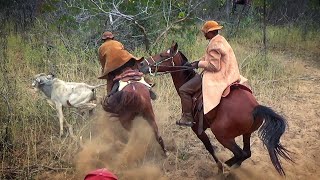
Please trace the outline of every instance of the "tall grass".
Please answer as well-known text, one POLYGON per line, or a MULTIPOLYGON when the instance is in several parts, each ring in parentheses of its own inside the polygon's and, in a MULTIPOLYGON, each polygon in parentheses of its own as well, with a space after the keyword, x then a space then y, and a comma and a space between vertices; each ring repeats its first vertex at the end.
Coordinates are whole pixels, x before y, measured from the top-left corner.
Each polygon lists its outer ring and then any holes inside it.
MULTIPOLYGON (((55 171, 53 167, 58 167, 67 174, 72 174, 74 164, 73 159, 77 149, 77 144, 67 137, 61 139, 57 137, 58 133, 58 121, 55 110, 48 105, 39 94, 33 92, 31 88, 31 80, 34 75, 43 72, 52 72, 65 81, 85 82, 89 84, 97 84, 102 82, 96 78, 100 73, 100 67, 96 53, 98 49, 90 48, 81 48, 84 46, 80 39, 74 35, 63 35, 54 29, 49 31, 46 27, 37 27, 24 35, 10 33, 1 40, 6 45, 1 49, 0 102, 1 123, 0 136, 0 152, 1 158, 0 179, 31 179, 46 171, 55 171)), ((231 45, 234 49, 243 75, 249 79, 258 99, 267 103, 272 103, 270 99, 275 97, 281 93, 279 84, 273 83, 273 80, 291 76, 290 71, 286 65, 282 63, 283 57, 278 55, 279 51, 294 52, 308 51, 318 53, 319 47, 319 35, 314 32, 309 32, 304 39, 301 35, 301 31, 293 27, 268 27, 268 45, 269 49, 267 58, 263 57, 261 50, 262 33, 256 29, 248 29, 233 39, 229 39, 231 45)), ((155 89, 159 98, 154 103, 155 111, 160 110, 167 113, 166 118, 160 124, 160 131, 167 139, 173 136, 190 134, 190 131, 179 132, 172 127, 172 123, 180 114, 180 100, 176 93, 169 75, 152 78, 156 85, 155 89)), ((192 61, 196 60, 202 56, 208 42, 196 31, 185 30, 180 33, 168 35, 166 39, 154 47, 153 53, 157 53, 165 50, 170 47, 173 41, 178 42, 180 50, 192 61)), ((74 125, 77 133, 81 133, 84 129, 90 127, 90 120, 82 118, 69 109, 66 113, 66 119, 74 125)), ((178 161, 188 158, 188 152, 182 148, 178 148, 175 153, 178 161)), ((136 56, 148 56, 140 48, 133 52, 136 56)), ((186 147, 187 142, 183 140, 178 142, 178 147, 186 147)), ((99 90, 98 94, 102 97, 105 90, 99 90)))

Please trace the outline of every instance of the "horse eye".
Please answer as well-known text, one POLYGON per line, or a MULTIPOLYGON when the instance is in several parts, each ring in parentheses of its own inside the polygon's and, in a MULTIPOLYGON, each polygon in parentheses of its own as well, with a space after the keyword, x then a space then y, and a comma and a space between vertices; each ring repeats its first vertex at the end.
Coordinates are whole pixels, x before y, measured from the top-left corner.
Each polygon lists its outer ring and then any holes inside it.
POLYGON ((162 58, 164 58, 168 57, 168 55, 164 53, 160 54, 161 59, 162 58))

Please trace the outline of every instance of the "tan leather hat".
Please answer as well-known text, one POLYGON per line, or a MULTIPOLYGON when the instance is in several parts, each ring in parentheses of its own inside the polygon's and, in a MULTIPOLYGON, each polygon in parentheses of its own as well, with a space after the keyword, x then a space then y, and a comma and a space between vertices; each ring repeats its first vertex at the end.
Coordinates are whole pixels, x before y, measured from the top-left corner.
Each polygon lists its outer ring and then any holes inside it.
POLYGON ((107 32, 104 32, 102 36, 102 40, 111 39, 115 38, 114 37, 114 35, 109 31, 105 31, 107 32))
POLYGON ((218 30, 222 29, 223 26, 221 26, 215 21, 208 21, 203 25, 202 29, 202 32, 207 33, 211 31, 218 30))
POLYGON ((108 40, 101 45, 99 49, 100 64, 103 65, 102 70, 103 70, 102 75, 98 78, 101 79, 105 79, 108 74, 113 71, 120 67, 132 59, 138 61, 142 60, 143 56, 142 58, 138 58, 134 56, 126 50, 125 50, 123 45, 119 42, 115 40, 108 40))

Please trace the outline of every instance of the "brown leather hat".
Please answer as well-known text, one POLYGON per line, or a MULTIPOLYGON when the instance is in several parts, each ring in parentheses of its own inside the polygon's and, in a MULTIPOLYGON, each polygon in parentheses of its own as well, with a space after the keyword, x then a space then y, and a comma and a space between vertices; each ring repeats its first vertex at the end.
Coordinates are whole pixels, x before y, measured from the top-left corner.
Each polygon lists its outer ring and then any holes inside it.
POLYGON ((120 67, 132 59, 138 61, 140 61, 144 58, 138 58, 134 56, 126 50, 125 49, 123 45, 119 42, 115 40, 108 40, 101 45, 99 49, 100 64, 103 65, 102 70, 103 70, 102 75, 98 78, 101 79, 105 79, 108 74, 113 71, 120 67))
POLYGON ((114 36, 111 32, 107 31, 105 32, 104 32, 102 36, 102 40, 111 39, 115 38, 114 37, 114 36))
POLYGON ((207 33, 211 31, 218 30, 222 29, 223 26, 221 26, 215 21, 208 21, 203 25, 202 29, 202 32, 207 33))

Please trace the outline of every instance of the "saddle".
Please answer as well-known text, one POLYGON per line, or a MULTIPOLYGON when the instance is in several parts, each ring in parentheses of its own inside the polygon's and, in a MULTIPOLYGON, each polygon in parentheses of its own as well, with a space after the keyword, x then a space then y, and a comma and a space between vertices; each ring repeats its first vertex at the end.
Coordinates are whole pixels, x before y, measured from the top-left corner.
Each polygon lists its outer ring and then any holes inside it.
POLYGON ((128 69, 126 70, 119 75, 118 75, 112 80, 115 81, 120 81, 120 80, 124 82, 133 81, 140 81, 142 79, 143 75, 144 74, 138 71, 139 70, 128 69))
MULTIPOLYGON (((192 97, 193 110, 192 112, 194 120, 199 120, 194 123, 198 124, 198 132, 199 136, 202 132, 203 130, 203 125, 205 117, 204 118, 203 107, 203 100, 202 89, 199 90, 199 91, 195 93, 192 97)), ((247 86, 246 85, 235 82, 228 86, 224 91, 222 95, 222 98, 224 98, 228 96, 232 90, 237 89, 242 89, 252 93, 252 90, 247 86)))
POLYGON ((143 73, 139 72, 138 70, 128 69, 122 73, 116 76, 113 80, 115 83, 115 89, 112 90, 112 92, 119 91, 121 91, 124 87, 133 82, 138 82, 143 84, 146 86, 150 89, 151 87, 151 85, 146 82, 143 76, 143 73))

